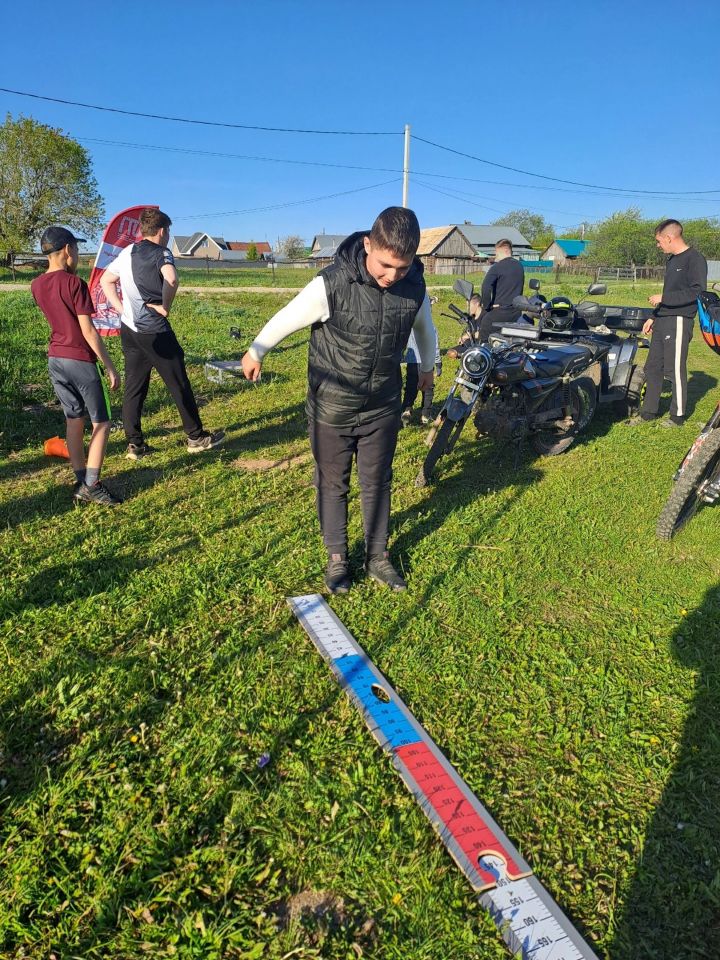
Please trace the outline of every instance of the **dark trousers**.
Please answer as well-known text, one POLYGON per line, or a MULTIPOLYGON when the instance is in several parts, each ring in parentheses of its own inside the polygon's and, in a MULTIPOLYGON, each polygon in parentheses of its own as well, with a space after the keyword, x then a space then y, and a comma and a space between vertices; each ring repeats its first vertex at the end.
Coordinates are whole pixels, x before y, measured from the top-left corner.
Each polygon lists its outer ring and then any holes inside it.
POLYGON ((312 452, 316 463, 314 482, 317 490, 317 511, 324 543, 329 554, 347 555, 347 522, 349 485, 353 456, 357 465, 367 555, 381 554, 385 551, 389 534, 390 496, 393 460, 399 428, 399 418, 396 413, 361 426, 343 427, 332 426, 310 419, 309 433, 312 452))
MULTIPOLYGON (((406 363, 406 374, 403 400, 402 405, 403 410, 408 410, 412 409, 418 394, 419 371, 419 363, 406 363)), ((424 391, 423 390, 422 399, 423 400, 421 413, 426 416, 430 416, 434 393, 434 387, 424 391)))
POLYGON ((645 364, 646 382, 646 391, 640 414, 648 419, 657 416, 664 378, 670 379, 672 384, 672 393, 670 415, 671 419, 682 420, 687 416, 687 355, 689 342, 692 336, 693 319, 679 316, 674 317, 657 317, 654 322, 651 343, 647 360, 645 364))
POLYGON ((143 436, 141 424, 142 408, 147 395, 152 368, 156 369, 169 391, 179 411, 184 429, 189 438, 197 439, 204 433, 194 394, 187 375, 184 360, 184 353, 173 331, 161 333, 136 333, 123 324, 121 330, 121 339, 125 363, 125 382, 122 417, 126 437, 129 443, 143 444, 143 436))
POLYGON ((479 334, 478 338, 481 343, 487 342, 491 333, 500 331, 501 326, 515 322, 521 317, 521 312, 512 307, 498 307, 486 311, 481 315, 479 327, 479 334))

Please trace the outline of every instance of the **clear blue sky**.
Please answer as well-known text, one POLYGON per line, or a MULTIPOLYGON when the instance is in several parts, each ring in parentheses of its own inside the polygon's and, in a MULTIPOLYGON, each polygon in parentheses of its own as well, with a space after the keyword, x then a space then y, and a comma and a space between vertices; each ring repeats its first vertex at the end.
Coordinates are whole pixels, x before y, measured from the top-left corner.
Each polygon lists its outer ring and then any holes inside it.
MULTIPOLYGON (((161 3, 57 3, 35 0, 30 7, 15 2, 4 12, 0 51, 0 86, 42 95, 150 113, 259 126, 393 132, 393 136, 329 136, 226 129, 125 116, 0 93, 1 114, 32 116, 81 140, 89 151, 108 214, 135 203, 156 202, 172 216, 177 234, 205 230, 232 240, 274 240, 287 234, 345 233, 368 226, 380 208, 401 201, 402 130, 408 122, 414 135, 505 165, 558 178, 608 186, 661 191, 720 190, 718 46, 720 7, 700 0, 629 2, 400 3, 353 0, 161 3), (387 169, 359 170, 191 154, 188 150, 387 169), (392 184, 282 209, 227 213, 302 201, 394 180, 392 184), (110 145, 97 140, 170 147, 175 151, 110 145)), ((623 196, 545 181, 464 158, 414 140, 411 151, 410 203, 425 227, 461 221, 490 222, 511 208, 529 207, 560 228, 599 218, 633 203, 649 217, 720 215, 720 192, 702 199, 623 196)))

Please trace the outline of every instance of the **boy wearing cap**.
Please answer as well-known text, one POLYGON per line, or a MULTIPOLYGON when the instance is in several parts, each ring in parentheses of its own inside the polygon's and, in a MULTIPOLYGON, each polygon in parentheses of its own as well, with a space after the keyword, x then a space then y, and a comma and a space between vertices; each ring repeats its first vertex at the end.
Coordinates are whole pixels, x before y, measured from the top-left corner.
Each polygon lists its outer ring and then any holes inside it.
POLYGON ((110 415, 108 397, 97 367, 98 360, 105 366, 111 389, 118 389, 120 378, 91 319, 94 309, 87 284, 76 275, 79 240, 68 230, 62 227, 48 227, 42 235, 41 250, 48 258, 48 270, 30 284, 33 298, 47 320, 51 330, 48 354, 48 365, 51 381, 66 418, 68 453, 77 480, 72 494, 75 501, 90 502, 110 506, 123 502, 101 483, 99 479, 110 429, 110 415), (86 414, 91 418, 92 432, 86 458, 83 439, 86 414))

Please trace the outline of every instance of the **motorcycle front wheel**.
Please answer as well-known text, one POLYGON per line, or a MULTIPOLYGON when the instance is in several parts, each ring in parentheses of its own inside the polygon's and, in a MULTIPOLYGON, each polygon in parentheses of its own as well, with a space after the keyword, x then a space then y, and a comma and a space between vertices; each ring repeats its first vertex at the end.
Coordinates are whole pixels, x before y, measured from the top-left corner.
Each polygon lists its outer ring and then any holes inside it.
POLYGON ((677 479, 657 522, 656 535, 660 540, 669 540, 694 516, 702 502, 703 493, 708 483, 720 474, 720 429, 715 429, 710 433, 677 479))
POLYGON ((433 426, 428 437, 430 441, 430 448, 416 477, 415 486, 421 488, 427 486, 430 481, 435 467, 439 458, 453 449, 466 420, 454 421, 445 417, 438 427, 433 426))
POLYGON ((568 424, 561 426, 550 426, 537 430, 531 434, 530 441, 535 452, 542 456, 554 456, 564 453, 572 444, 580 432, 586 428, 594 415, 597 404, 597 394, 595 384, 589 378, 582 378, 570 384, 570 412, 566 420, 568 424))

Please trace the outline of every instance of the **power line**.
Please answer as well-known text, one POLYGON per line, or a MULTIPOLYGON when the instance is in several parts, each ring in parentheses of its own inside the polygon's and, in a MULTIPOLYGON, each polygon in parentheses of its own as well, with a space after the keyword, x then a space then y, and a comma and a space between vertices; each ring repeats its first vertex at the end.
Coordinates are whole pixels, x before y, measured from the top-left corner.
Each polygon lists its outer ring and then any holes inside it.
POLYGON ((229 211, 187 215, 175 216, 173 220, 192 219, 198 219, 231 216, 268 211, 300 205, 309 204, 369 190, 399 182, 400 178, 394 179, 353 189, 322 196, 252 208, 229 211))
POLYGON ((559 178, 529 171, 485 159, 432 141, 413 134, 413 139, 447 152, 488 165, 524 175, 559 183, 608 191, 640 194, 644 195, 651 194, 673 196, 712 194, 720 193, 718 189, 699 191, 664 191, 656 190, 652 191, 632 188, 616 187, 594 184, 559 178))
POLYGON ((230 153, 189 148, 149 144, 139 144, 130 142, 81 137, 75 137, 80 142, 140 149, 234 159, 331 168, 377 172, 397 173, 402 174, 402 169, 395 168, 374 167, 318 161, 307 161, 292 159, 230 153))
POLYGON ((42 95, 0 87, 0 92, 39 100, 118 114, 197 125, 269 132, 330 135, 357 136, 402 136, 401 131, 360 131, 303 129, 262 126, 196 119, 166 115, 158 115, 102 105, 86 103, 42 95))
MULTIPOLYGON (((139 143, 75 136, 78 142, 143 150, 167 152, 251 161, 377 172, 402 173, 400 168, 373 167, 369 166, 318 161, 308 161, 286 158, 239 154, 165 145, 139 143)), ((413 176, 422 176, 453 181, 485 184, 510 187, 516 189, 531 189, 608 198, 608 194, 595 190, 571 189, 540 184, 532 184, 490 180, 481 178, 461 177, 438 173, 411 169, 409 173, 413 176)), ((639 199, 676 200, 688 203, 720 203, 720 198, 685 197, 664 195, 638 195, 630 193, 616 193, 613 197, 628 199, 639 199)))
MULTIPOLYGON (((446 191, 432 185, 416 179, 415 183, 429 190, 460 201, 466 203, 496 212, 503 213, 508 212, 499 208, 477 203, 467 198, 474 197, 478 197, 478 199, 497 199, 483 197, 473 194, 466 194, 458 191, 452 192, 446 191)), ((536 207, 533 209, 555 213, 560 213, 567 216, 576 216, 582 220, 586 220, 590 219, 587 215, 577 214, 567 211, 561 211, 551 208, 536 207)), ((517 208, 517 201, 498 201, 505 204, 508 209, 517 208)))

